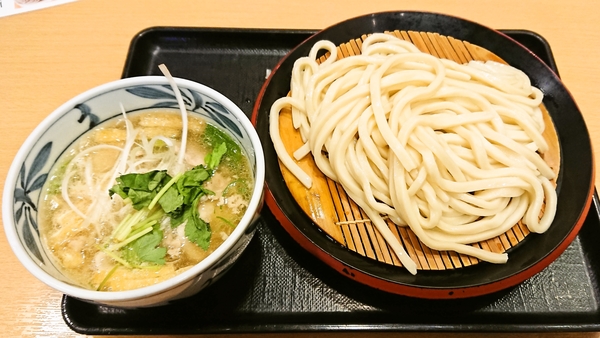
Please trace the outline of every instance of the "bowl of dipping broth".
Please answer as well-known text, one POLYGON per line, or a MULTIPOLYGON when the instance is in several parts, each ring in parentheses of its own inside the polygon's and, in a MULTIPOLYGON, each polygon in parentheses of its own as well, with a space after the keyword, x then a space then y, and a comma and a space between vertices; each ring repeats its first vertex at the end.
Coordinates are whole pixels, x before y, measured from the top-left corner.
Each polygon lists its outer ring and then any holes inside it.
POLYGON ((225 96, 199 83, 172 77, 167 71, 166 76, 147 76, 122 79, 93 88, 68 101, 53 112, 31 133, 16 155, 6 178, 2 207, 5 232, 12 249, 26 269, 47 285, 69 296, 94 303, 122 307, 144 307, 165 304, 172 300, 193 295, 216 280, 232 266, 253 237, 262 204, 265 169, 263 152, 257 133, 244 113, 225 96))

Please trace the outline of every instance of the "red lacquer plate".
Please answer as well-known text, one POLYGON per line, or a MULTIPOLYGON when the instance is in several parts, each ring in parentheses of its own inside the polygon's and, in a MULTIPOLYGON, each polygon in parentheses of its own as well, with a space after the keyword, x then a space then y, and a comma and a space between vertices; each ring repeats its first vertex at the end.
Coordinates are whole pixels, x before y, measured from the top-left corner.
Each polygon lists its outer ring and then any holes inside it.
POLYGON ((573 98, 555 73, 529 50, 502 33, 470 21, 441 14, 416 12, 384 12, 357 17, 332 26, 312 36, 287 54, 273 70, 262 88, 255 105, 252 118, 264 146, 267 172, 266 182, 267 186, 266 203, 284 228, 301 246, 342 274, 363 284, 392 293, 421 298, 440 299, 466 298, 493 293, 518 284, 536 274, 557 258, 568 246, 577 235, 591 204, 594 188, 594 165, 589 135, 582 116, 573 98), (530 234, 516 246, 508 250, 509 262, 501 265, 482 263, 456 269, 436 271, 424 269, 413 276, 403 268, 379 262, 350 250, 324 233, 299 206, 290 192, 283 178, 269 134, 269 110, 274 101, 289 92, 290 76, 294 61, 300 57, 305 56, 316 41, 326 39, 338 45, 366 34, 393 30, 427 32, 437 33, 474 44, 490 51, 511 65, 524 71, 531 79, 533 84, 544 92, 544 104, 552 119, 557 132, 561 156, 560 172, 557 180, 558 206, 556 217, 549 230, 542 235, 530 234))

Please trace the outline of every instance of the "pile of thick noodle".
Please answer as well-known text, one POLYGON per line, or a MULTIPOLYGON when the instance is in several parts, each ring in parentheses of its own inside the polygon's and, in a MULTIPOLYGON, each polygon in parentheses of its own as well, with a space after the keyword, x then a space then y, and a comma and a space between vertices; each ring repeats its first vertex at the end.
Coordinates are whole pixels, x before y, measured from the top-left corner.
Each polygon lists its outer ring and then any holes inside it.
POLYGON ((520 70, 500 63, 474 61, 463 65, 421 52, 411 43, 386 34, 373 34, 363 41, 362 54, 338 59, 336 46, 328 41, 318 41, 307 56, 296 60, 292 73, 290 96, 278 99, 272 106, 270 114, 270 134, 280 161, 309 189, 313 181, 286 151, 279 130, 279 115, 282 109, 292 106, 293 127, 300 131, 304 145, 292 154, 298 160, 311 153, 318 168, 328 177, 339 183, 350 197, 361 207, 407 269, 415 275, 416 266, 386 224, 386 217, 398 225, 408 225, 425 246, 437 250, 450 250, 494 263, 506 263, 508 255, 488 251, 468 245, 495 237, 507 231, 521 220, 532 232, 541 233, 547 230, 555 215, 557 195, 552 180, 555 174, 540 155, 549 149, 542 135, 545 127, 540 106, 543 95, 520 70), (331 53, 324 62, 317 64, 317 54, 324 50, 331 53))

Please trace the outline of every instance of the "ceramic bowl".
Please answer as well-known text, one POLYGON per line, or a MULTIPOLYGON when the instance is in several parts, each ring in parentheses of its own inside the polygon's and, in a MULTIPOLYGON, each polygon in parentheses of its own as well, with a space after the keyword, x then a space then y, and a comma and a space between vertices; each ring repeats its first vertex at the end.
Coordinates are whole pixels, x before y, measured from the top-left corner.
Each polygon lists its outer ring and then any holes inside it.
POLYGON ((175 79, 188 111, 201 116, 228 131, 241 145, 247 154, 254 172, 255 184, 248 208, 240 223, 222 245, 201 262, 188 270, 172 278, 154 285, 128 291, 95 291, 82 288, 74 284, 53 266, 40 240, 38 210, 43 186, 53 165, 65 150, 80 136, 98 124, 121 114, 121 103, 128 113, 156 107, 178 108, 173 90, 163 76, 142 76, 114 81, 89 90, 68 101, 53 112, 32 132, 18 152, 9 170, 5 184, 2 207, 4 228, 10 246, 22 264, 37 278, 51 287, 70 296, 94 303, 122 307, 140 307, 160 305, 175 299, 193 295, 220 277, 240 256, 253 236, 260 209, 262 205, 265 167, 262 147, 256 132, 246 115, 229 99, 209 87, 185 79, 175 79))

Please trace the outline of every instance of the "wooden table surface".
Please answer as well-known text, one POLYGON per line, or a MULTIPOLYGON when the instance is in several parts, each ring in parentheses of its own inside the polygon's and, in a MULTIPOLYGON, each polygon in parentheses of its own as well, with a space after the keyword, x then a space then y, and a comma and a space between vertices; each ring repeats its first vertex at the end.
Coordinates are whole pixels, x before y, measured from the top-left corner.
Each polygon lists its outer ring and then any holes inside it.
MULTIPOLYGON (((140 31, 151 26, 173 26, 308 29, 320 29, 352 17, 373 12, 396 10, 414 10, 433 11, 463 17, 497 29, 525 29, 539 33, 548 40, 552 48, 563 80, 577 101, 591 134, 594 149, 600 150, 600 116, 595 113, 600 104, 600 97, 597 93, 600 86, 600 2, 595 0, 568 1, 562 0, 427 0, 413 1, 391 0, 338 0, 334 1, 308 0, 299 1, 263 0, 209 1, 195 0, 130 0, 126 1, 80 0, 75 2, 37 11, 0 18, 0 75, 1 111, 5 118, 0 125, 0 175, 2 188, 10 164, 20 145, 39 122, 66 100, 92 87, 120 78, 130 41, 140 31)), ((5 236, 0 235, 0 336, 68 337, 77 335, 64 324, 60 312, 61 294, 40 283, 23 268, 9 248, 5 236)), ((542 333, 536 334, 516 333, 512 334, 489 334, 493 337, 600 337, 600 333, 542 333)), ((399 337, 476 337, 478 334, 400 333, 399 337)), ((360 334, 326 334, 332 336, 354 337, 360 334)), ((600 179, 596 168, 596 185, 600 179)), ((305 335, 295 334, 286 336, 296 337, 305 335)))

